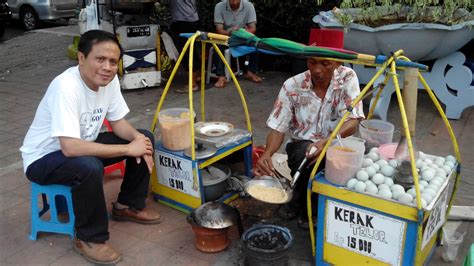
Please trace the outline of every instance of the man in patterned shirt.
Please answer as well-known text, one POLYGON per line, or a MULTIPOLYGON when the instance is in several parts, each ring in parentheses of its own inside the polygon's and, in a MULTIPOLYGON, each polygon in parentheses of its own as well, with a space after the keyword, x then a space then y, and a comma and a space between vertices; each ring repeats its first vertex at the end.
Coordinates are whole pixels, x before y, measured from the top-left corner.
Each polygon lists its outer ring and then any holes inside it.
MULTIPOLYGON (((290 78, 284 83, 275 102, 274 107, 267 121, 270 132, 267 136, 266 149, 258 161, 255 171, 256 175, 274 175, 274 169, 271 159, 272 155, 277 152, 284 140, 285 134, 289 133, 290 140, 286 146, 286 151, 288 155, 288 164, 291 170, 293 176, 305 156, 310 163, 303 171, 296 184, 291 202, 281 207, 278 212, 283 219, 292 219, 300 215, 298 225, 302 228, 308 228, 308 222, 306 204, 306 187, 312 167, 327 141, 330 134, 335 128, 351 103, 360 93, 359 83, 356 74, 352 69, 342 66, 339 62, 318 58, 307 58, 307 64, 308 70, 290 78), (313 145, 318 149, 314 154, 307 154, 313 145)), ((352 135, 356 130, 360 120, 364 118, 361 101, 352 111, 348 118, 341 127, 340 133, 342 137, 352 135)))

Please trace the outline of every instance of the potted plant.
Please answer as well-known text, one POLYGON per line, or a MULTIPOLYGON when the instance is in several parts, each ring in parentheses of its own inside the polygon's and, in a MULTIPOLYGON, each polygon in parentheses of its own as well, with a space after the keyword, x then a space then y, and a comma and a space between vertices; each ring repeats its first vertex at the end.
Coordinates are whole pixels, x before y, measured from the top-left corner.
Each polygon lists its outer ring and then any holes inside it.
POLYGON ((322 28, 342 28, 346 29, 345 48, 364 53, 389 55, 392 51, 403 49, 408 57, 413 60, 429 60, 439 58, 450 54, 462 47, 474 37, 473 25, 474 27, 474 17, 470 11, 474 5, 470 0, 447 0, 443 1, 433 0, 379 0, 375 1, 357 0, 345 0, 340 3, 340 8, 335 8, 330 11, 322 12, 312 19, 322 28))

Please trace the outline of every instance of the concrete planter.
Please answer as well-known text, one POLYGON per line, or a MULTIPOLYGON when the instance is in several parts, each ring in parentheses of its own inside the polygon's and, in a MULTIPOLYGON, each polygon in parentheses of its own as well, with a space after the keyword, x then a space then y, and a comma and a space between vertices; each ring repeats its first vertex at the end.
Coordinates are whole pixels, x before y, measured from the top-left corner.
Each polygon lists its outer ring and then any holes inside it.
MULTIPOLYGON (((345 49, 357 51, 355 52, 377 55, 381 54, 388 55, 393 51, 400 49, 404 50, 404 54, 413 61, 421 61, 435 59, 449 55, 461 48, 474 37, 474 20, 470 20, 463 23, 452 26, 430 23, 400 23, 387 25, 374 28, 355 23, 351 23, 345 35, 345 49)), ((313 22, 323 28, 329 28, 333 29, 337 28, 344 29, 343 25, 338 22, 333 16, 331 11, 323 12, 313 18, 313 22)))

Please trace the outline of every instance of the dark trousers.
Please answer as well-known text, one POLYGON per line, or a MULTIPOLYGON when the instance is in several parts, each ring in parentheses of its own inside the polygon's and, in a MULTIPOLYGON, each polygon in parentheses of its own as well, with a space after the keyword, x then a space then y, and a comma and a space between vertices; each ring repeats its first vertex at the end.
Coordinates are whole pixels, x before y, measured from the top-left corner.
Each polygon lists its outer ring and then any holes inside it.
MULTIPOLYGON (((26 172, 27 178, 31 181, 43 185, 58 184, 72 186, 72 198, 75 217, 75 221, 76 237, 81 240, 89 242, 102 243, 109 239, 108 224, 108 216, 103 187, 103 182, 104 166, 110 165, 126 159, 126 169, 117 202, 138 209, 145 209, 145 200, 147 196, 150 175, 146 163, 142 159, 140 164, 136 164, 136 159, 131 157, 104 158, 99 158, 90 156, 74 157, 65 157, 61 150, 48 154, 32 163, 28 168, 26 172)), ((105 132, 100 134, 95 142, 106 144, 128 144, 129 142, 118 137, 112 132, 105 132)), ((154 143, 153 134, 145 130, 138 130, 148 137, 154 143)))
MULTIPOLYGON (((291 208, 293 208, 296 210, 300 210, 300 214, 303 217, 307 217, 307 187, 310 176, 314 165, 304 167, 299 178, 296 183, 295 187, 293 191, 293 195, 292 199, 289 203, 291 208)), ((295 173, 305 157, 305 155, 307 148, 312 142, 308 140, 296 140, 298 141, 289 142, 286 147, 286 152, 288 156, 288 165, 291 170, 291 174, 293 177, 295 173)), ((317 215, 317 194, 313 193, 311 197, 313 204, 313 216, 317 215)), ((324 160, 323 160, 317 171, 317 172, 324 168, 324 160)))
MULTIPOLYGON (((178 36, 181 33, 194 33, 198 31, 199 25, 199 21, 193 22, 181 21, 177 21, 172 23, 170 27, 173 40, 177 48, 178 52, 181 53, 188 38, 178 36)), ((201 65, 200 56, 199 56, 201 49, 201 42, 195 42, 194 48, 193 59, 193 72, 199 70, 201 65)), ((189 68, 189 52, 190 46, 187 52, 182 61, 182 65, 187 71, 189 68)))
MULTIPOLYGON (((258 62, 259 60, 258 53, 253 53, 249 54, 246 56, 243 56, 238 58, 240 66, 243 70, 245 74, 246 71, 250 71, 256 74, 258 71, 258 62), (248 65, 241 61, 245 61, 248 55, 248 60, 248 65)), ((213 56, 213 61, 215 65, 215 74, 218 76, 224 76, 225 74, 225 66, 223 62, 220 58, 216 51, 213 56)), ((227 46, 218 46, 224 56, 224 50, 229 48, 227 46)))

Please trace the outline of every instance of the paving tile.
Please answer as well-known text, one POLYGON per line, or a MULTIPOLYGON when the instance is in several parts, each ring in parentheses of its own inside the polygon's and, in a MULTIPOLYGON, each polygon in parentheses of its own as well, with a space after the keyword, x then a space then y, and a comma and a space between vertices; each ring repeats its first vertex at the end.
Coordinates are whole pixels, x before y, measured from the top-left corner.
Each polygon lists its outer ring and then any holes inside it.
POLYGON ((13 256, 17 253, 21 251, 34 244, 34 241, 28 240, 28 235, 25 231, 15 228, 13 228, 6 234, 2 236, 2 240, 0 244, 1 245, 0 252, 0 261, 3 261, 13 256))
POLYGON ((176 252, 173 250, 168 248, 152 242, 144 240, 142 240, 128 249, 123 253, 123 260, 117 265, 173 265, 165 263, 169 261, 169 258, 176 252))
POLYGON ((14 206, 17 206, 25 202, 27 200, 24 198, 19 196, 14 193, 10 192, 6 192, 8 193, 1 194, 0 197, 0 212, 1 212, 14 206))
POLYGON ((58 258, 53 262, 50 264, 51 266, 78 265, 95 265, 91 263, 90 263, 80 255, 71 249, 66 251, 64 255, 58 258))
POLYGON ((149 241, 157 243, 161 245, 172 249, 176 249, 189 243, 194 241, 194 234, 191 229, 191 226, 185 221, 180 222, 180 221, 168 219, 167 220, 165 216, 165 220, 160 224, 160 226, 149 232, 144 238, 149 241))
POLYGON ((185 251, 179 254, 175 254, 168 260, 162 265, 190 265, 201 266, 214 265, 210 262, 206 261, 204 261, 196 257, 190 255, 185 251))
POLYGON ((24 185, 30 181, 23 175, 19 176, 15 174, 9 174, 0 176, 0 187, 1 187, 6 190, 14 190, 24 185))
POLYGON ((123 253, 128 251, 131 247, 137 245, 142 239, 135 237, 131 235, 127 232, 123 232, 119 230, 113 228, 109 228, 110 238, 107 242, 109 244, 113 247, 119 251, 123 253))
POLYGON ((71 246, 65 247, 58 245, 49 244, 44 241, 33 241, 32 240, 33 244, 27 246, 6 259, 5 262, 11 264, 25 265, 30 264, 43 265, 47 265, 53 262, 59 258, 64 255, 67 250, 71 249, 71 246))
POLYGON ((2 216, 3 217, 7 220, 9 224, 16 225, 16 226, 21 225, 25 223, 29 225, 31 218, 31 206, 30 201, 26 201, 7 209, 0 212, 2 216))

